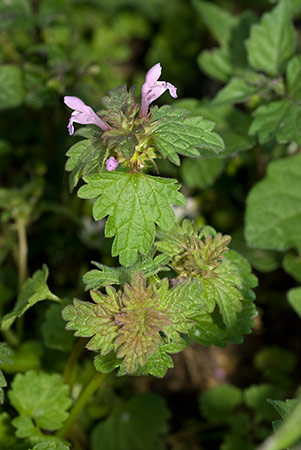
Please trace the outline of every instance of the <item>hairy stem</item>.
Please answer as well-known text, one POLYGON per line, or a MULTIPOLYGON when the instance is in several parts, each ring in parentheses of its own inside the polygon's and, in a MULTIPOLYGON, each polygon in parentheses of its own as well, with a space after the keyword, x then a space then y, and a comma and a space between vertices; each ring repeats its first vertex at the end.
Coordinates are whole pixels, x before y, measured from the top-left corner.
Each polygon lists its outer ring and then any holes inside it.
POLYGON ((84 389, 75 403, 72 408, 70 412, 69 416, 61 430, 57 432, 56 436, 62 438, 67 438, 71 427, 76 421, 82 410, 90 398, 99 387, 104 381, 108 375, 97 372, 90 381, 84 389))

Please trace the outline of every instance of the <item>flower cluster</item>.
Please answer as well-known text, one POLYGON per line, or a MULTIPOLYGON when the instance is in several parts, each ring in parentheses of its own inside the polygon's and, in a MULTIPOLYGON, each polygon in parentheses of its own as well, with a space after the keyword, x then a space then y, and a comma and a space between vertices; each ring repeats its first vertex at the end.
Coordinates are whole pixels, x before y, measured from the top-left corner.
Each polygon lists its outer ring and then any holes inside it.
MULTIPOLYGON (((74 131, 74 123, 77 123, 87 125, 95 125, 101 129, 104 133, 104 138, 108 140, 111 135, 122 135, 122 131, 118 130, 114 133, 112 126, 108 121, 102 119, 91 107, 86 105, 83 101, 76 97, 71 96, 67 96, 63 98, 66 105, 73 110, 67 127, 70 135, 73 135, 74 131)), ((156 63, 147 73, 145 81, 142 87, 142 91, 140 111, 140 122, 147 117, 149 109, 151 103, 163 94, 167 89, 173 98, 177 98, 177 88, 169 82, 159 80, 162 70, 160 63, 156 63)), ((116 157, 111 155, 106 159, 106 167, 108 171, 112 171, 116 169, 120 161, 116 157)), ((138 145, 137 137, 130 134, 129 135, 128 139, 134 141, 136 140, 138 145)), ((132 156, 133 161, 137 161, 137 154, 132 156)), ((118 111, 121 115, 123 117, 122 111, 118 111)), ((121 128, 125 128, 123 123, 121 128)))

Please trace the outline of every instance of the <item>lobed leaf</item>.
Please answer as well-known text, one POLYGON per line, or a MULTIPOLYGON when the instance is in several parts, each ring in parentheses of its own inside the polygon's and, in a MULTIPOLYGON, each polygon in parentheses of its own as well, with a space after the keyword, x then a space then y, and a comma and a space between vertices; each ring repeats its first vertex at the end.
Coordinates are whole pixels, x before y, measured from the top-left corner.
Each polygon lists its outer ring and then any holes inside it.
POLYGON ((107 172, 100 175, 92 175, 85 178, 87 184, 79 189, 78 195, 82 198, 93 198, 98 197, 93 206, 93 215, 96 221, 108 215, 105 231, 107 237, 115 237, 112 248, 112 256, 119 256, 120 263, 125 266, 129 266, 136 261, 138 253, 145 254, 149 251, 154 240, 155 230, 155 223, 166 231, 174 225, 175 218, 170 204, 184 205, 184 196, 178 192, 179 186, 175 180, 150 176, 142 173, 134 173, 130 174, 118 172, 112 173, 107 172))

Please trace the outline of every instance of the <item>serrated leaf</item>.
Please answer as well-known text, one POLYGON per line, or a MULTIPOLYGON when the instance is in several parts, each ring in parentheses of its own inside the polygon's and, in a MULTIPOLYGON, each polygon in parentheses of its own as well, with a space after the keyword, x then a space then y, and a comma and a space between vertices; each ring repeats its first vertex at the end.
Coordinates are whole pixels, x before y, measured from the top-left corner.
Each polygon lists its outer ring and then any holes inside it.
POLYGON ((301 146, 301 133, 300 129, 301 123, 301 106, 289 99, 282 99, 284 100, 275 101, 257 108, 253 114, 254 119, 250 128, 249 133, 252 135, 258 135, 259 141, 262 145, 275 137, 279 143, 287 143, 295 140, 301 146))
POLYGON ((245 236, 249 244, 256 247, 268 249, 284 250, 294 246, 301 251, 301 154, 276 161, 269 164, 267 174, 265 178, 254 186, 248 196, 247 201, 245 236))
POLYGON ((175 216, 169 204, 183 205, 184 197, 178 192, 179 186, 175 180, 155 177, 139 173, 128 174, 124 173, 107 173, 92 175, 85 178, 87 184, 79 189, 78 195, 82 198, 93 198, 100 196, 95 202, 93 208, 93 215, 96 221, 108 215, 105 231, 107 237, 115 237, 112 249, 112 256, 119 256, 120 263, 125 266, 133 264, 137 258, 138 252, 145 255, 149 250, 153 242, 155 233, 155 223, 166 231, 174 226, 175 216))
POLYGON ((134 396, 128 403, 122 405, 117 409, 106 419, 97 425, 92 432, 92 450, 99 450, 99 443, 102 443, 106 450, 163 450, 164 444, 162 436, 167 430, 167 420, 170 414, 162 398, 155 394, 149 393, 145 393, 134 396), (114 432, 118 429, 118 433, 114 432))
MULTIPOLYGON (((12 364, 12 358, 13 352, 8 346, 6 343, 0 343, 0 367, 4 364, 12 364)), ((2 388, 6 387, 7 383, 5 378, 1 370, 0 371, 0 403, 1 405, 4 401, 4 392, 2 388)))
POLYGON ((290 0, 281 0, 279 3, 271 12, 264 14, 259 24, 253 25, 249 39, 246 43, 250 65, 258 71, 262 71, 273 77, 283 73, 287 61, 293 55, 296 41, 296 32, 292 24, 291 9, 290 0))
POLYGON ((94 269, 87 272, 83 277, 83 281, 85 285, 85 290, 96 289, 109 285, 114 285, 114 284, 118 285, 126 283, 128 280, 128 272, 126 268, 122 267, 109 267, 102 264, 95 262, 91 262, 99 269, 94 269))
POLYGON ((242 403, 242 391, 237 387, 226 384, 220 384, 222 385, 215 386, 208 389, 199 396, 199 404, 202 415, 212 423, 228 423, 229 417, 235 408, 242 403))
POLYGON ((290 304, 295 311, 299 316, 301 319, 301 287, 297 287, 297 288, 290 289, 287 294, 288 300, 290 304))
POLYGON ((213 184, 216 179, 218 178, 221 173, 224 166, 224 163, 222 159, 203 159, 203 158, 195 160, 187 158, 185 158, 181 165, 181 172, 185 185, 189 187, 195 188, 204 189, 213 184))
POLYGON ((18 106, 23 102, 25 92, 24 91, 22 72, 20 68, 16 65, 0 65, 0 83, 1 87, 0 98, 0 110, 11 108, 18 106))
POLYGON ((96 139, 90 140, 86 139, 78 142, 71 147, 66 154, 69 158, 66 164, 65 169, 70 172, 70 178, 69 178, 71 190, 76 186, 80 178, 89 174, 93 169, 97 168, 102 171, 104 164, 104 162, 108 154, 108 151, 101 138, 96 139))
POLYGON ((105 355, 97 355, 94 359, 94 365, 97 371, 106 374, 111 372, 117 368, 120 367, 121 361, 116 357, 116 353, 112 351, 112 352, 109 353, 105 355))
POLYGON ((61 376, 57 374, 50 375, 43 372, 28 371, 24 375, 20 374, 16 375, 12 383, 12 387, 8 394, 11 403, 21 416, 34 420, 37 426, 47 430, 56 430, 60 428, 68 416, 67 410, 72 402, 68 395, 70 387, 64 384, 61 376))
POLYGON ((32 277, 27 279, 22 287, 21 291, 19 295, 14 309, 3 317, 1 326, 3 330, 8 330, 11 326, 17 317, 21 317, 30 307, 34 306, 37 302, 45 300, 60 301, 59 298, 50 291, 47 285, 48 269, 46 265, 43 265, 42 269, 35 272, 32 277))
POLYGON ((222 139, 217 133, 213 132, 214 123, 199 117, 190 117, 188 112, 184 110, 174 109, 169 106, 164 106, 160 108, 155 107, 152 111, 152 121, 153 125, 152 132, 152 139, 163 157, 167 158, 176 165, 180 164, 179 154, 186 156, 195 157, 202 155, 202 150, 208 150, 217 153, 224 151, 224 144, 222 139))
POLYGON ((74 338, 72 333, 68 332, 65 328, 65 322, 62 317, 62 310, 66 305, 65 301, 63 305, 54 304, 50 305, 47 310, 45 314, 45 318, 42 324, 41 328, 44 342, 47 347, 64 352, 71 351, 74 343, 74 338))
POLYGON ((250 84, 243 78, 233 77, 224 88, 221 89, 211 103, 214 105, 224 105, 229 104, 242 103, 248 101, 251 97, 255 95, 259 95, 264 88, 261 86, 250 84))
MULTIPOLYGON (((230 105, 220 106, 215 106, 207 101, 201 101, 194 99, 177 100, 177 105, 190 111, 194 115, 200 115, 209 120, 216 121, 216 130, 225 142, 225 150, 218 155, 219 158, 224 158, 236 152, 249 149, 254 145, 256 141, 254 137, 247 134, 251 123, 251 118, 245 113, 237 109, 230 105)), ((216 159, 217 155, 212 153, 212 157, 216 159)), ((211 157, 207 153, 206 158, 211 157)))

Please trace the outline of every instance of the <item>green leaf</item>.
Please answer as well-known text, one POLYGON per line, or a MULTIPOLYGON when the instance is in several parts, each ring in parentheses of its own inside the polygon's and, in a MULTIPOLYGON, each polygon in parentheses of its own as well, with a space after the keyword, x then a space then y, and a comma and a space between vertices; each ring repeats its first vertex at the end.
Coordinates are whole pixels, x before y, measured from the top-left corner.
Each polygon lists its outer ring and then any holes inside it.
POLYGON ((1 88, 0 95, 0 110, 16 107, 20 105, 23 101, 24 97, 24 88, 23 84, 22 71, 18 66, 14 65, 2 65, 0 68, 0 84, 1 88))
POLYGON ((213 105, 224 105, 229 104, 242 103, 248 101, 251 97, 255 95, 259 95, 264 88, 261 86, 250 84, 243 78, 233 77, 229 82, 224 88, 220 90, 212 102, 213 105))
POLYGON ((107 450, 162 450, 165 448, 162 435, 167 432, 167 421, 170 415, 163 399, 156 394, 148 393, 135 395, 129 402, 119 406, 109 417, 97 425, 92 432, 92 450, 99 450, 100 443, 107 450))
POLYGON ((218 48, 211 50, 206 50, 200 53, 197 59, 198 64, 201 70, 207 75, 212 78, 222 82, 226 82, 230 79, 234 72, 233 63, 232 65, 231 56, 229 50, 225 48, 218 48))
POLYGON ((290 289, 287 294, 288 300, 290 304, 301 319, 301 287, 297 287, 297 288, 290 289))
POLYGON ((255 423, 261 422, 263 420, 274 420, 276 417, 275 412, 271 406, 267 402, 267 398, 279 398, 279 399, 283 397, 283 393, 281 389, 275 386, 268 384, 262 384, 260 385, 253 385, 248 388, 244 390, 244 399, 246 406, 255 411, 255 423))
POLYGON ((284 401, 268 399, 267 402, 273 406, 279 414, 283 420, 286 420, 289 415, 293 409, 297 404, 297 399, 288 399, 284 401))
POLYGON ((282 264, 284 269, 287 273, 293 277, 300 283, 301 283, 301 255, 296 255, 289 252, 285 254, 282 264))
POLYGON ((284 100, 275 101, 257 108, 253 114, 254 119, 250 128, 249 133, 252 135, 258 135, 259 141, 262 145, 275 137, 279 143, 287 143, 295 140, 301 146, 301 133, 300 129, 301 121, 301 106, 288 99, 282 99, 284 100))
POLYGON ((153 121, 152 135, 155 145, 161 153, 163 157, 167 158, 176 165, 180 165, 180 160, 178 154, 193 157, 198 157, 202 154, 202 150, 218 153, 224 151, 224 144, 222 139, 219 135, 212 131, 214 127, 214 123, 199 117, 191 117, 188 112, 184 110, 174 109, 169 106, 164 106, 160 108, 155 107, 152 111, 152 123, 153 121))
POLYGON ((45 300, 60 301, 59 298, 50 291, 47 285, 48 269, 46 265, 43 265, 42 269, 35 272, 32 278, 28 278, 22 287, 21 291, 19 295, 14 309, 3 317, 1 326, 3 330, 8 330, 11 326, 17 317, 21 317, 30 307, 34 306, 37 302, 45 300))
POLYGON ((6 450, 15 449, 16 439, 13 426, 11 424, 11 419, 8 413, 7 412, 4 412, 0 413, 0 441, 1 449, 6 450))
POLYGON ((222 385, 215 386, 208 389, 199 396, 199 405, 202 415, 212 423, 227 423, 231 414, 236 407, 242 403, 242 391, 237 387, 226 384, 220 384, 222 385))
POLYGON ((61 305, 55 304, 50 305, 46 311, 45 318, 42 324, 41 328, 44 342, 47 347, 64 352, 70 352, 74 344, 74 338, 72 333, 68 332, 65 328, 65 322, 62 317, 62 310, 68 302, 63 302, 65 303, 61 305))
MULTIPOLYGON (((220 106, 216 106, 206 100, 201 102, 195 99, 178 100, 176 104, 190 111, 194 115, 203 115, 206 119, 217 122, 216 130, 225 142, 225 151, 219 154, 218 158, 224 158, 239 151, 246 150, 254 146, 256 141, 254 137, 247 134, 251 123, 251 119, 249 115, 237 109, 230 105, 220 106)), ((215 159, 217 155, 212 153, 212 157, 215 159)), ((211 158, 208 153, 205 158, 211 158)))
POLYGON ((43 351, 42 344, 38 341, 23 341, 20 345, 11 356, 11 360, 8 362, 4 362, 0 364, 0 368, 4 370, 5 372, 10 373, 24 372, 31 369, 37 369, 40 367, 41 359, 43 351))
POLYGON ((297 55, 290 60, 287 66, 286 78, 287 92, 290 97, 296 100, 301 100, 301 56, 297 55))
POLYGON ((246 44, 248 52, 248 57, 250 65, 258 71, 262 71, 273 77, 278 75, 284 72, 286 63, 294 52, 296 40, 296 32, 292 24, 291 9, 290 0, 281 0, 279 3, 271 12, 264 14, 259 24, 252 25, 250 37, 246 44))
POLYGON ((117 368, 120 367, 120 359, 117 358, 115 352, 111 352, 105 355, 97 355, 94 359, 94 365, 97 371, 106 374, 111 372, 117 368))
POLYGON ((266 347, 262 348, 259 352, 257 352, 254 358, 254 366, 262 372, 266 379, 275 384, 281 386, 286 387, 290 385, 289 375, 295 367, 297 362, 297 359, 294 353, 288 350, 275 346, 271 347, 266 347))
MULTIPOLYGON (((12 383, 12 387, 8 394, 11 403, 21 416, 18 417, 34 420, 37 427, 51 431, 59 429, 68 416, 67 410, 72 402, 68 395, 69 391, 69 387, 63 383, 62 377, 57 374, 50 375, 43 372, 28 371, 24 375, 20 374, 16 375, 12 383)), ((16 418, 12 423, 19 429, 18 422, 16 418)))
MULTIPOLYGON (((12 364, 12 358, 13 352, 8 346, 6 343, 0 343, 0 367, 4 364, 12 364)), ((4 401, 4 393, 2 388, 6 387, 7 383, 3 374, 1 370, 0 371, 0 403, 1 405, 4 401)))
POLYGON ((96 221, 108 215, 105 232, 107 237, 115 237, 112 249, 112 256, 119 256, 120 263, 125 266, 133 264, 137 258, 138 251, 144 255, 148 252, 154 240, 155 230, 155 223, 163 229, 168 230, 174 225, 175 217, 169 204, 184 205, 184 197, 178 192, 179 186, 175 180, 155 177, 139 173, 128 174, 118 172, 112 173, 106 172, 100 175, 92 175, 85 178, 87 185, 80 188, 78 194, 80 198, 93 198, 100 196, 95 202, 93 208, 93 215, 96 221))
POLYGON ((222 46, 227 46, 230 42, 233 27, 236 25, 238 19, 234 16, 224 9, 214 4, 208 2, 196 0, 194 2, 194 6, 201 16, 201 17, 211 33, 220 44, 222 46))
POLYGON ((250 245, 261 248, 280 250, 285 250, 291 247, 295 247, 301 251, 301 154, 296 155, 270 163, 268 167, 267 176, 252 189, 247 199, 246 224, 245 233, 246 239, 250 245))
POLYGON ((221 173, 224 166, 224 163, 222 159, 203 159, 203 158, 195 160, 187 158, 185 158, 181 165, 181 172, 185 185, 189 187, 194 188, 204 189, 212 185, 221 173))
POLYGON ((71 147, 66 154, 69 158, 66 164, 65 169, 71 173, 69 178, 71 190, 76 186, 80 178, 89 174, 93 169, 97 168, 102 171, 104 164, 104 162, 108 154, 106 147, 100 137, 92 140, 86 139, 78 142, 71 147))

